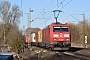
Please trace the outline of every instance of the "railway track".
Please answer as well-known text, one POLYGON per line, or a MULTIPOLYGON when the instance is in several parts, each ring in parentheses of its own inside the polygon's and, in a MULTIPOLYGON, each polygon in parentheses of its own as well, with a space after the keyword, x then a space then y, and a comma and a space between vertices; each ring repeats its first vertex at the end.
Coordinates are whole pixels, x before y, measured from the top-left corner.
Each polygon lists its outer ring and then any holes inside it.
POLYGON ((58 55, 63 55, 75 58, 75 60, 90 60, 90 54, 89 54, 86 53, 86 54, 80 52, 76 52, 79 50, 88 50, 89 52, 90 53, 90 49, 86 48, 73 48, 69 51, 55 51, 53 52, 58 52, 57 56, 58 55), (72 51, 75 50, 76 50, 76 51, 72 51))
MULTIPOLYGON (((87 50, 87 49, 81 49, 79 48, 78 50, 77 48, 73 48, 70 51, 64 51, 62 50, 62 51, 52 51, 48 49, 33 46, 32 48, 34 53, 37 54, 36 51, 38 51, 38 52, 41 51, 40 53, 38 53, 40 59, 53 60, 55 59, 55 60, 60 60, 61 59, 61 60, 71 60, 72 59, 72 60, 90 60, 90 54, 85 54, 80 52, 77 52, 82 50, 83 51, 83 50, 87 50), (43 58, 41 58, 42 56, 43 58), (41 50, 42 50, 42 51, 41 50), (74 50, 74 51, 73 51, 74 50), (46 52, 45 51, 46 51, 46 52)), ((33 57, 36 57, 36 59, 38 58, 35 54, 33 57)), ((90 52, 90 50, 88 50, 90 52)))
POLYGON ((85 60, 90 60, 90 55, 81 54, 79 53, 68 52, 64 52, 60 54, 66 55, 72 57, 76 58, 74 59, 85 60))

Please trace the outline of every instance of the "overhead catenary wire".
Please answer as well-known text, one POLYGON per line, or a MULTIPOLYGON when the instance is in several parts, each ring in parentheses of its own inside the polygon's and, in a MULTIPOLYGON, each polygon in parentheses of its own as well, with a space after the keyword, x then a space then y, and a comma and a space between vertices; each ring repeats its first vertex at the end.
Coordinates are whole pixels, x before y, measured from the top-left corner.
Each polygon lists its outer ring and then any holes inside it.
POLYGON ((64 0, 59 3, 58 1, 57 5, 58 4, 57 8, 58 8, 62 5, 63 7, 63 3, 66 1, 64 0))
POLYGON ((68 5, 72 0, 71 0, 66 4, 61 8, 61 9, 68 5))
POLYGON ((79 21, 80 20, 70 14, 70 16, 79 21))
POLYGON ((61 1, 61 2, 59 6, 57 6, 57 10, 61 5, 63 5, 61 9, 68 5, 72 0, 71 0, 64 5, 62 4, 66 1, 65 0, 61 1))
POLYGON ((54 14, 51 14, 46 20, 46 21, 37 26, 40 26, 46 22, 47 22, 48 18, 49 18, 54 14))
MULTIPOLYGON (((64 0, 59 3, 57 0, 57 6, 55 6, 56 10, 57 9, 66 1, 64 0), (58 2, 60 5, 58 7, 58 2), (57 7, 58 8, 56 8, 56 7, 57 7)), ((53 15, 52 11, 49 12, 52 14, 48 15, 50 16, 41 24, 37 26, 40 26, 44 23, 48 21, 48 18, 50 18, 52 15, 53 17, 53 15)), ((63 8, 71 2, 73 0, 71 0, 68 2, 63 6, 62 6, 61 10, 63 8)))
MULTIPOLYGON (((46 8, 54 2, 54 0, 53 0, 41 11, 33 20, 33 21, 37 19, 44 14, 42 14, 46 9, 46 8)), ((51 10, 50 13, 52 12, 51 10)), ((47 17, 46 20, 48 19, 47 17)), ((43 24, 43 23, 42 22, 42 24, 43 24)), ((40 25, 41 25, 41 24, 40 23, 40 25)))
MULTIPOLYGON (((61 9, 62 9, 68 5, 72 0, 68 1, 64 6, 63 4, 65 1, 66 0, 63 0, 61 3, 57 2, 58 4, 57 5, 57 9, 61 6, 62 6, 61 9), (59 6, 59 4, 60 4, 60 5, 59 6), (63 3, 62 3, 62 2, 63 2, 63 3)), ((84 13, 90 11, 89 9, 83 12, 84 13)), ((72 18, 75 18, 76 20, 80 20, 74 17, 72 18)), ((45 23, 47 21, 46 19, 45 23)), ((79 12, 79 14, 80 14, 80 13, 79 12)), ((69 14, 69 16, 70 16, 70 15, 69 14)))
POLYGON ((43 16, 41 14, 45 11, 48 6, 54 2, 54 0, 53 0, 43 9, 42 10, 33 20, 33 21, 36 20, 39 16, 43 16))

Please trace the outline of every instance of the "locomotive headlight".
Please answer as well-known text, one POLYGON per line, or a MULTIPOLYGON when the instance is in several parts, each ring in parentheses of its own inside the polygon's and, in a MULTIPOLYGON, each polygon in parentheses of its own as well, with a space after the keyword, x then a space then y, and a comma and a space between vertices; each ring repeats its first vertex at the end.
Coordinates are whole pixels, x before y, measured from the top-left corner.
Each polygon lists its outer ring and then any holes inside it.
POLYGON ((54 39, 55 42, 57 39, 54 39))
POLYGON ((54 34, 53 37, 59 37, 59 35, 58 34, 54 34))
POLYGON ((68 41, 70 39, 65 39, 68 41))
POLYGON ((64 34, 64 37, 69 37, 69 34, 64 34))

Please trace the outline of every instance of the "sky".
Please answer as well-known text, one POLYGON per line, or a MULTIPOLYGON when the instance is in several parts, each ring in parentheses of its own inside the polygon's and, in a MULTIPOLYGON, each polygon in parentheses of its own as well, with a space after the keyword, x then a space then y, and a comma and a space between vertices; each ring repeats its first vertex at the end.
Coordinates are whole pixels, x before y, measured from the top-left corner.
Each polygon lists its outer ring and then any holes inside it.
MULTIPOLYGON (((31 20, 33 20, 33 22, 31 22, 31 27, 35 28, 36 27, 43 29, 44 27, 50 24, 51 24, 51 23, 56 21, 54 17, 54 12, 52 11, 57 10, 61 10, 62 12, 61 11, 58 17, 58 21, 62 23, 67 23, 69 22, 76 23, 82 20, 83 20, 83 15, 80 14, 85 14, 85 18, 88 19, 90 19, 90 0, 5 0, 6 1, 8 1, 12 4, 11 5, 17 4, 15 5, 18 5, 23 12, 24 13, 30 13, 29 10, 30 9, 34 11, 32 12, 31 13, 31 20)), ((24 25, 26 29, 28 26, 28 14, 23 14, 23 15, 20 19, 21 24, 20 22, 19 26, 20 30, 21 28, 22 30, 24 25)), ((4 0, 2 0, 0 0, 1 1, 5 1, 4 0)))

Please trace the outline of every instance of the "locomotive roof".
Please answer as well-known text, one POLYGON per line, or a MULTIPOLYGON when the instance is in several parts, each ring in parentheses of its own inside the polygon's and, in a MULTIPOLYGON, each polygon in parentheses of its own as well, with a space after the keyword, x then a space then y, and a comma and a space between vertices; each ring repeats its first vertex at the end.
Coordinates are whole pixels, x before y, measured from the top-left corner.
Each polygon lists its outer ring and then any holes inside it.
POLYGON ((58 22, 59 23, 54 22, 56 23, 53 23, 44 27, 43 29, 45 29, 51 25, 54 24, 59 24, 64 25, 68 23, 63 24, 58 22))

